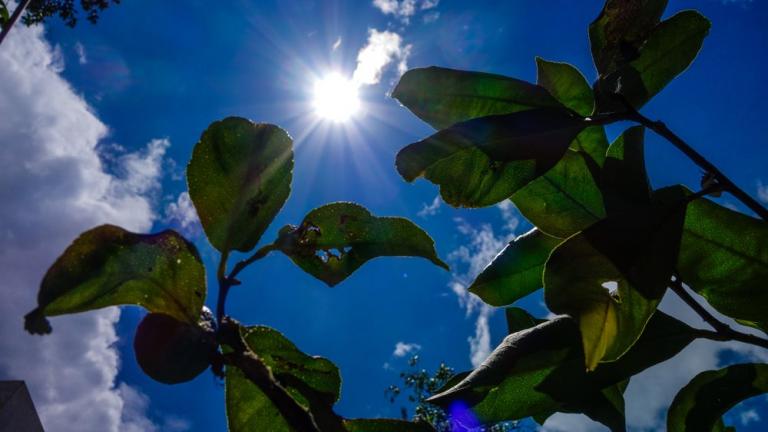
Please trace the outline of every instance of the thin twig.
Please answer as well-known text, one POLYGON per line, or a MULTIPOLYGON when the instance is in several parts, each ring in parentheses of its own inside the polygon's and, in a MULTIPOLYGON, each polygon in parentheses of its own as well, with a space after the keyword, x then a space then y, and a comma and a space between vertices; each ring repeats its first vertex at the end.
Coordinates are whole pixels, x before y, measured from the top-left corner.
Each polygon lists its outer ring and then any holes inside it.
POLYGON ((222 253, 217 272, 217 277, 219 288, 219 294, 217 302, 217 322, 221 322, 225 314, 226 301, 229 290, 232 286, 241 284, 236 278, 241 271, 249 265, 258 260, 263 258, 278 247, 274 244, 269 244, 259 249, 252 255, 246 259, 238 262, 233 268, 229 275, 226 274, 226 266, 229 255, 228 252, 222 253))
POLYGON ((5 39, 7 35, 18 20, 31 1, 32 0, 22 0, 20 4, 16 8, 6 24, 2 29, 0 33, 0 46, 5 39))
POLYGON ((768 349, 768 340, 754 335, 745 333, 735 330, 725 323, 719 320, 702 306, 685 288, 679 278, 675 278, 670 284, 670 288, 708 324, 714 329, 714 331, 700 330, 698 335, 703 338, 720 341, 729 341, 731 340, 743 342, 768 349))

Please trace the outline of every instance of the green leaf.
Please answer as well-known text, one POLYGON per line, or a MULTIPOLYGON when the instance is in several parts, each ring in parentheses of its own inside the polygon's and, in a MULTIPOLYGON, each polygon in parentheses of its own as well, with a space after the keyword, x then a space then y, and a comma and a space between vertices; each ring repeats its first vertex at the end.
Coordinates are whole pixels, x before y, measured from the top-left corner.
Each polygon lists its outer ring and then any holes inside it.
POLYGON ((600 75, 605 75, 636 59, 643 44, 658 23, 667 5, 667 0, 607 0, 598 18, 589 25, 589 35, 594 62, 600 75))
POLYGON ((263 233, 284 204, 290 192, 293 164, 292 140, 285 131, 274 125, 261 123, 257 124, 243 118, 231 117, 211 124, 196 145, 190 162, 186 169, 190 196, 195 206, 208 239, 215 248, 222 252, 233 250, 246 252, 255 247, 263 233))
POLYGON ((584 127, 584 121, 562 108, 543 108, 510 114, 483 117, 456 124, 421 141, 407 146, 398 153, 396 163, 397 169, 404 179, 410 182, 421 176, 441 186, 441 195, 448 204, 455 206, 477 207, 490 205, 501 201, 551 168, 559 161, 574 138, 584 127))
MULTIPOLYGON (((652 32, 640 50, 638 56, 628 64, 599 80, 598 87, 601 94, 619 93, 624 97, 636 108, 641 107, 691 64, 700 50, 711 25, 710 21, 696 11, 683 11, 660 23, 652 32)), ((605 106, 601 106, 599 111, 605 112, 615 109, 609 103, 605 106)))
POLYGON ((545 298, 548 308, 556 313, 570 314, 579 321, 584 346, 586 367, 592 371, 601 360, 615 360, 628 350, 638 338, 662 297, 675 267, 682 232, 686 195, 681 188, 668 188, 657 191, 650 206, 636 208, 631 212, 610 216, 568 239, 555 248, 546 263, 544 276, 545 298))
POLYGON ((482 365, 453 387, 430 398, 430 402, 446 407, 457 401, 469 404, 474 414, 482 421, 488 423, 526 418, 532 416, 542 420, 555 412, 582 412, 616 430, 624 430, 623 412, 617 397, 622 391, 627 379, 651 366, 674 356, 695 338, 695 330, 657 310, 648 324, 646 331, 626 355, 616 362, 602 364, 593 372, 587 372, 583 366, 583 355, 577 323, 569 317, 560 317, 508 336, 482 365))
MULTIPOLYGON (((562 105, 585 117, 590 115, 594 110, 595 101, 592 89, 580 71, 568 63, 550 62, 537 57, 537 83, 548 90, 562 105)), ((603 127, 590 127, 581 132, 571 144, 571 149, 584 152, 589 155, 598 166, 602 166, 608 144, 603 127)))
POLYGON ((526 310, 518 307, 509 307, 505 309, 505 314, 508 330, 508 334, 511 334, 533 327, 546 321, 547 320, 538 319, 529 314, 526 310))
MULTIPOLYGON (((522 214, 542 231, 555 237, 564 238, 584 229, 605 217, 603 198, 599 186, 599 167, 595 166, 591 158, 582 152, 578 152, 568 149, 562 158, 553 168, 518 191, 510 198, 522 214)), ((588 129, 581 133, 587 133, 588 129)))
MULTIPOLYGON (((338 369, 334 364, 325 358, 308 356, 302 352, 291 342, 276 330, 261 326, 242 328, 242 335, 247 347, 267 365, 275 378, 299 404, 311 410, 316 400, 331 406, 339 397, 341 380, 338 369)), ((226 372, 226 405, 229 430, 233 432, 268 430, 273 431, 290 431, 289 426, 278 410, 261 390, 254 384, 236 367, 227 367, 226 372)))
POLYGON ((545 88, 556 99, 566 107, 574 111, 584 117, 589 116, 594 111, 594 98, 592 90, 589 84, 579 70, 567 63, 555 62, 551 62, 538 57, 536 58, 537 68, 537 84, 545 88))
POLYGON ((344 425, 348 432, 434 432, 435 430, 432 426, 425 422, 411 422, 402 420, 388 419, 348 419, 344 421, 344 425))
POLYGON ((644 153, 644 129, 641 125, 627 129, 609 147, 605 164, 603 168, 601 187, 607 210, 609 214, 615 214, 630 211, 637 207, 647 207, 651 200, 651 188, 645 166, 644 153))
POLYGON ((132 304, 142 306, 151 312, 161 312, 186 323, 197 323, 206 296, 205 271, 196 248, 176 232, 168 230, 155 234, 136 234, 112 225, 102 225, 81 234, 64 252, 49 269, 42 281, 38 295, 38 307, 25 316, 25 327, 30 333, 37 334, 49 333, 52 329, 45 317, 87 311, 115 305, 132 304))
POLYGON ((543 286, 542 280, 545 263, 552 249, 559 244, 561 240, 548 236, 537 229, 533 229, 527 233, 518 237, 509 243, 478 276, 468 290, 477 295, 485 302, 494 306, 501 306, 511 304, 523 297, 537 290, 543 286))
POLYGON ((9 12, 6 5, 4 0, 0 0, 0 27, 5 27, 5 26, 8 22, 10 18, 9 12))
POLYGON ((368 260, 382 256, 412 256, 426 258, 442 268, 449 269, 447 265, 439 259, 434 248, 434 242, 423 230, 407 219, 395 217, 376 217, 363 207, 353 203, 341 202, 324 205, 315 209, 306 215, 300 226, 287 226, 281 229, 280 236, 276 242, 280 250, 290 257, 303 270, 331 286, 336 285, 350 275, 368 260))
POLYGON ((457 70, 435 67, 410 70, 403 75, 392 93, 392 97, 396 99, 417 116, 438 130, 446 128, 456 123, 491 115, 505 114, 544 107, 559 107, 558 102, 542 87, 520 80, 492 74, 457 70))
POLYGON ((722 369, 703 372, 694 377, 676 396, 669 409, 667 423, 667 431, 673 432, 712 431, 721 421, 721 416, 742 400, 768 392, 768 364, 736 364, 722 369))
POLYGON ((768 276, 768 226, 765 222, 721 206, 707 199, 701 198, 690 203, 687 209, 681 247, 677 265, 681 279, 694 290, 700 294, 718 311, 733 318, 752 323, 768 333, 768 291, 765 286, 768 276))

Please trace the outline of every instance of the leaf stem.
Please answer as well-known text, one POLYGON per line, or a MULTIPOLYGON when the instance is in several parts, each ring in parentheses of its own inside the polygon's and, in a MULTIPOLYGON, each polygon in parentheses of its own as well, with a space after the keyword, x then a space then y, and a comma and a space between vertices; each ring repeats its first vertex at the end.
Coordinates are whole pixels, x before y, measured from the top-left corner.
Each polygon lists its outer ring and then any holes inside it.
POLYGON ((31 1, 32 0, 22 0, 16 8, 6 24, 2 29, 0 33, 0 45, 4 41, 7 35, 18 20, 31 1))
POLYGON ((225 307, 229 289, 233 286, 241 284, 236 277, 243 269, 254 262, 267 256, 272 251, 278 249, 277 245, 273 243, 262 247, 256 251, 249 257, 240 261, 236 264, 228 275, 226 273, 226 266, 229 255, 229 251, 222 253, 217 272, 217 277, 219 288, 219 293, 217 301, 217 308, 216 319, 219 324, 225 315, 225 307))
POLYGON ((681 280, 676 277, 670 284, 670 288, 708 324, 715 330, 699 330, 698 337, 719 341, 729 341, 734 340, 768 349, 768 340, 751 334, 745 333, 735 330, 725 323, 719 320, 702 306, 684 287, 681 280))

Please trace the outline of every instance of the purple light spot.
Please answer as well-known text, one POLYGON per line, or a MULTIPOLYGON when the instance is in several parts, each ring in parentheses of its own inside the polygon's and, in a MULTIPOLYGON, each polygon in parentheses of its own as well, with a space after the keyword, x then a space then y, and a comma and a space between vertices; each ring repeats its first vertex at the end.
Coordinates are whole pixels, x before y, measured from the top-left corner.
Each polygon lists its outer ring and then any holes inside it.
POLYGON ((469 431, 479 428, 481 424, 468 405, 462 401, 454 401, 448 408, 449 421, 451 425, 452 432, 469 431))

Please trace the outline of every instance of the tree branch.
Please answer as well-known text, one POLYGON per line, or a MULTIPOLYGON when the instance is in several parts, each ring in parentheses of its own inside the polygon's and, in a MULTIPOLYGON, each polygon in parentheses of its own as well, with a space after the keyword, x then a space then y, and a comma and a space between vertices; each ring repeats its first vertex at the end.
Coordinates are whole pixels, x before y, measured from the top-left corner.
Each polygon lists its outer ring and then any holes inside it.
POLYGON ((713 164, 704 157, 673 132, 662 121, 652 121, 640 113, 621 95, 616 94, 615 97, 623 103, 626 108, 626 112, 600 114, 586 118, 587 123, 593 125, 603 125, 624 120, 634 121, 653 131, 670 142, 698 166, 713 177, 717 184, 721 186, 723 190, 729 192, 762 219, 768 221, 768 210, 746 192, 740 188, 713 164))
POLYGON ((706 322, 714 329, 714 331, 702 330, 699 331, 699 337, 719 341, 727 341, 734 340, 768 349, 768 340, 754 335, 745 333, 735 330, 725 323, 719 320, 702 306, 684 287, 681 280, 676 277, 670 284, 670 288, 706 322))
POLYGON ((7 35, 18 20, 31 1, 32 0, 21 0, 21 1, 12 14, 0 33, 0 46, 5 39, 7 35))

